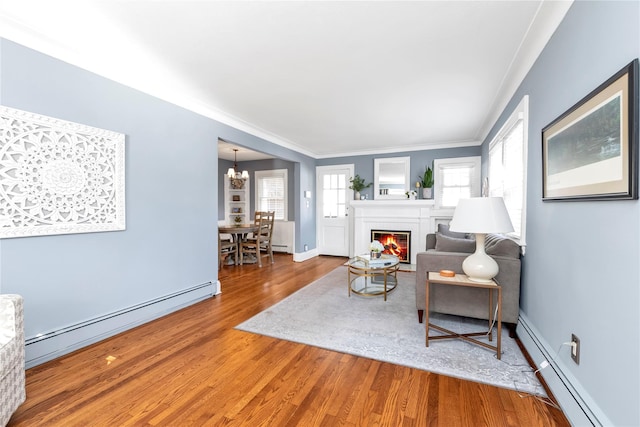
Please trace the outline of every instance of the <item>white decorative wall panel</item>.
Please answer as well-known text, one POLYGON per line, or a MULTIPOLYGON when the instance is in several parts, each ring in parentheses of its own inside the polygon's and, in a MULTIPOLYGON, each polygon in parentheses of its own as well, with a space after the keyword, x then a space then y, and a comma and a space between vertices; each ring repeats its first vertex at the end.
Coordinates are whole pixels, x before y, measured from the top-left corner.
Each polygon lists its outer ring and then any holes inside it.
POLYGON ((0 238, 125 230, 125 138, 123 134, 14 109, 0 106, 0 238))

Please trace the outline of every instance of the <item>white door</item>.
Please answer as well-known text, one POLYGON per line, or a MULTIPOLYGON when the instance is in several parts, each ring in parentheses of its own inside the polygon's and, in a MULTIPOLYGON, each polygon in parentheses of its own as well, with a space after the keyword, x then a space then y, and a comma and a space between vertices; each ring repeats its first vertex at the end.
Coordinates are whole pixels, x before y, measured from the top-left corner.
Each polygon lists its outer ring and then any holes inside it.
POLYGON ((317 198, 317 245, 318 253, 323 255, 344 256, 349 256, 349 238, 350 234, 348 213, 349 203, 353 196, 353 191, 349 189, 349 180, 354 174, 354 165, 343 165, 321 166, 316 168, 317 198))

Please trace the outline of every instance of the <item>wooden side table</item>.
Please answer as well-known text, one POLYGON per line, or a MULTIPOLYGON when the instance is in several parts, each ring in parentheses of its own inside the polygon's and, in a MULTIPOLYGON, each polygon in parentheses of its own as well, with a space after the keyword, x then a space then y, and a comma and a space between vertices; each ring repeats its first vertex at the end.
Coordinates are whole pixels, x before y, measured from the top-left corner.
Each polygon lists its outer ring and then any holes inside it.
POLYGON ((453 277, 443 277, 437 272, 428 272, 426 283, 426 307, 425 312, 426 318, 425 322, 426 326, 426 346, 429 347, 429 340, 457 338, 462 339, 487 348, 496 351, 497 359, 501 359, 502 305, 502 297, 501 288, 495 281, 485 282, 476 282, 472 281, 465 275, 461 274, 457 274, 453 277), (465 333, 457 333, 433 324, 429 323, 429 296, 430 284, 471 287, 488 289, 489 293, 489 331, 465 333), (494 346, 471 337, 488 335, 490 343, 493 339, 493 335, 492 322, 494 309, 493 300, 493 292, 497 290, 497 338, 495 347, 494 346), (430 327, 446 334, 446 335, 429 336, 429 331, 430 327))

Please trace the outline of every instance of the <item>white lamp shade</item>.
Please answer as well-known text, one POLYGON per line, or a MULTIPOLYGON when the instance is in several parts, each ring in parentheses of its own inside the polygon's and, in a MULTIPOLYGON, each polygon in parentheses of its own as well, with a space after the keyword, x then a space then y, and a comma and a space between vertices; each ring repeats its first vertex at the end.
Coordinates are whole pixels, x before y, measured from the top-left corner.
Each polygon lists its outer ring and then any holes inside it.
POLYGON ((235 169, 233 168, 229 168, 227 172, 227 176, 230 178, 236 177, 235 176, 235 169))
POLYGON ((485 234, 490 233, 506 233, 514 230, 502 197, 481 197, 481 198, 460 199, 450 223, 450 230, 458 232, 476 233, 476 251, 464 260, 462 268, 470 280, 478 282, 489 282, 499 273, 499 266, 485 251, 485 234))
POLYGON ((451 231, 474 233, 506 233, 514 231, 512 224, 502 197, 479 197, 459 200, 452 219, 449 225, 451 231))

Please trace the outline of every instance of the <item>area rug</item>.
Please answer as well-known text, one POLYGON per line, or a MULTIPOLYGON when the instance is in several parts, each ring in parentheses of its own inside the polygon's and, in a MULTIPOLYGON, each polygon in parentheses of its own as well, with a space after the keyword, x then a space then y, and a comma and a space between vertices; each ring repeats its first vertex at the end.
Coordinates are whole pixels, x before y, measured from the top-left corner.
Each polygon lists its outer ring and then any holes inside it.
MULTIPOLYGON (((365 297, 352 294, 348 296, 346 267, 340 267, 335 270, 239 325, 236 329, 400 365, 542 396, 547 396, 514 339, 508 337, 508 331, 504 327, 502 335, 502 359, 498 360, 494 351, 457 339, 432 341, 425 347, 425 325, 418 322, 415 301, 415 273, 399 271, 397 288, 388 295, 386 303, 382 297, 365 297)), ((487 329, 486 321, 432 313, 431 322, 453 331, 467 332, 487 329)))

